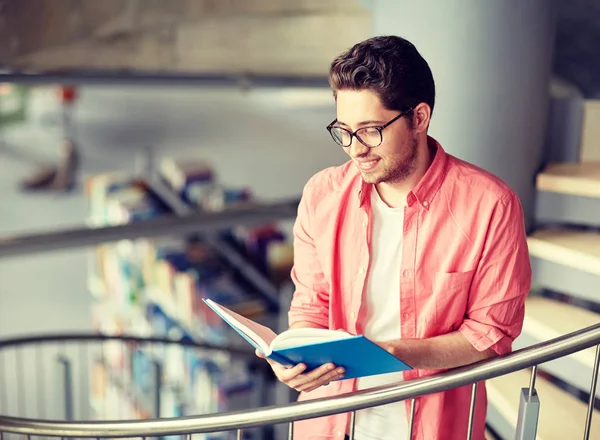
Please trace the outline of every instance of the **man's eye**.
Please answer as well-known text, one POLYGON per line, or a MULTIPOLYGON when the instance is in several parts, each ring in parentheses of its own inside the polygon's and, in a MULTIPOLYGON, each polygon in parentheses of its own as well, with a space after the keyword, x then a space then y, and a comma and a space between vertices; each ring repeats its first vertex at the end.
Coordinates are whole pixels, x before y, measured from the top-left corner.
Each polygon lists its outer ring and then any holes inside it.
POLYGON ((361 130, 361 134, 365 135, 366 136, 378 136, 379 134, 379 132, 377 128, 369 127, 367 127, 361 130))

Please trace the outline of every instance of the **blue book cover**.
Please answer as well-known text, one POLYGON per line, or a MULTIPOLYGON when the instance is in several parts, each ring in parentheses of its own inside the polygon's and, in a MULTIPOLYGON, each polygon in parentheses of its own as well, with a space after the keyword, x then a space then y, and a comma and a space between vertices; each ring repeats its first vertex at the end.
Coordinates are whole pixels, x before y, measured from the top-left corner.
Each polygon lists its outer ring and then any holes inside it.
POLYGON ((330 362, 345 369, 345 374, 342 380, 403 371, 413 369, 411 367, 362 335, 351 335, 346 332, 322 329, 294 329, 286 331, 278 335, 268 328, 236 313, 208 299, 203 299, 206 304, 254 347, 262 352, 269 358, 285 366, 291 366, 301 363, 305 363, 308 371, 330 362))

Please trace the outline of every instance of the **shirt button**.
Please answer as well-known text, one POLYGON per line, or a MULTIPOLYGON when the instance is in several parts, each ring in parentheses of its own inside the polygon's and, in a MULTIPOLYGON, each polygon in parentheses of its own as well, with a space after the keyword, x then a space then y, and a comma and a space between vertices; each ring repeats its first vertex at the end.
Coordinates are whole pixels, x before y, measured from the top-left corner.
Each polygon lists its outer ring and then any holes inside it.
POLYGON ((409 273, 409 272, 408 270, 404 270, 403 272, 403 276, 406 277, 408 277, 409 273))
POLYGON ((342 437, 345 435, 340 431, 338 431, 337 434, 338 437, 342 437))
POLYGON ((405 319, 408 319, 409 318, 409 314, 407 313, 405 313, 404 316, 405 319))
POLYGON ((424 201, 423 204, 424 207, 428 207, 429 205, 428 201, 424 201))
POLYGON ((362 268, 359 269, 359 274, 363 275, 364 273, 364 269, 362 268))
POLYGON ((353 321, 356 317, 356 313, 355 312, 351 312, 351 319, 353 319, 353 321))

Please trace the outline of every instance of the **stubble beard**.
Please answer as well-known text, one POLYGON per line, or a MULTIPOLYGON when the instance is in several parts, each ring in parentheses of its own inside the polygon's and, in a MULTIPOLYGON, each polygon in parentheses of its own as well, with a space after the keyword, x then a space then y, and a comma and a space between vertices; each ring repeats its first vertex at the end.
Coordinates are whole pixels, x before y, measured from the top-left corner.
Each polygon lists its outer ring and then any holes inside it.
POLYGON ((408 143, 408 147, 407 156, 393 163, 388 165, 382 170, 374 174, 367 172, 362 174, 363 179, 366 183, 373 184, 386 183, 390 184, 399 183, 407 179, 414 174, 416 167, 418 148, 418 141, 416 137, 413 137, 408 143))

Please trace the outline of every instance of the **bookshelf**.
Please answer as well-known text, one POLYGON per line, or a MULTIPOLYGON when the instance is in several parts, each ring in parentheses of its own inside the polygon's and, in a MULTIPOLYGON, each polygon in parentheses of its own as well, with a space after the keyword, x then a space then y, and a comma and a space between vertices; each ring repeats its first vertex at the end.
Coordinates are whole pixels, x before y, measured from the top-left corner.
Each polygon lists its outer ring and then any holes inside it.
MULTIPOLYGON (((237 227, 208 235, 152 239, 125 240, 97 246, 89 252, 88 288, 93 300, 92 318, 95 330, 103 334, 184 339, 216 345, 243 343, 220 318, 201 301, 208 297, 248 317, 276 326, 280 319, 279 294, 292 263, 290 239, 275 224, 256 227, 237 227)), ((94 369, 92 384, 92 408, 98 420, 119 415, 132 418, 169 417, 227 411, 236 393, 247 391, 254 386, 248 366, 224 352, 216 354, 178 346, 125 347, 121 344, 107 347, 94 369), (160 401, 151 398, 160 390, 160 401)), ((251 191, 228 188, 217 182, 214 171, 205 164, 189 160, 179 161, 168 158, 162 160, 154 172, 138 176, 115 173, 93 176, 87 183, 89 206, 88 225, 93 228, 139 222, 163 216, 182 216, 198 210, 209 211, 220 210, 241 203, 253 203, 251 191)), ((229 438, 224 434, 205 438, 229 438)))

